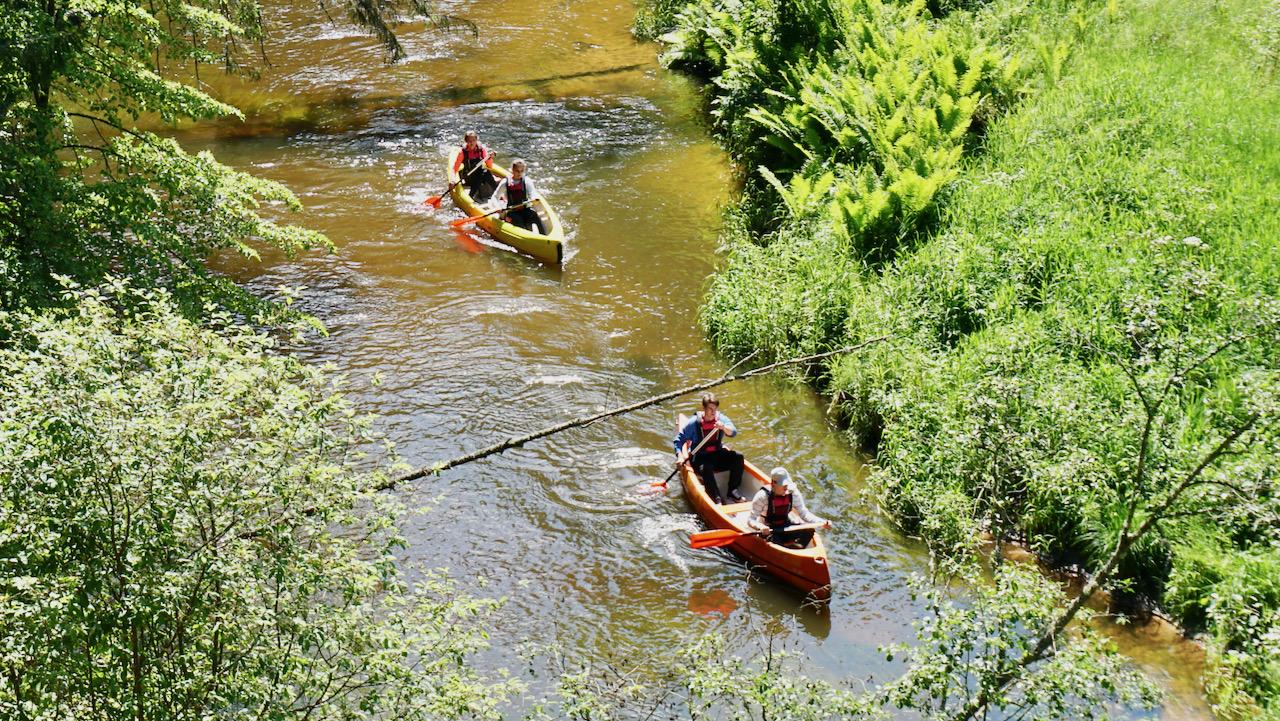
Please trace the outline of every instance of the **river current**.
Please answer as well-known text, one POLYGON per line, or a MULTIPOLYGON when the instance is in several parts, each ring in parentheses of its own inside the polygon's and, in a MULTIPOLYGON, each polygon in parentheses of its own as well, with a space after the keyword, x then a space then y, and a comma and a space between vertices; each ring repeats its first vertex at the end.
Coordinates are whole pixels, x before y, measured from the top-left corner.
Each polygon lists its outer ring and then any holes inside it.
MULTIPOLYGON (((521 433, 719 376, 729 367, 711 352, 696 320, 708 277, 715 271, 719 213, 735 192, 735 173, 706 130, 697 85, 656 65, 658 46, 636 42, 628 32, 634 8, 627 0, 481 2, 439 6, 477 24, 477 34, 402 27, 409 59, 387 66, 374 42, 354 29, 330 23, 308 3, 270 11, 266 65, 257 81, 204 76, 219 96, 247 110, 246 121, 199 126, 176 133, 188 149, 210 149, 223 163, 286 183, 308 207, 296 220, 329 235, 337 250, 289 260, 269 255, 259 264, 221 256, 214 264, 260 292, 302 286, 299 304, 329 330, 293 352, 348 376, 351 398, 362 411, 373 412, 405 461, 421 466, 521 433), (448 204, 430 213, 421 200, 443 190, 445 152, 473 127, 503 161, 519 155, 567 225, 568 257, 562 268, 548 267, 494 245, 479 231, 456 232, 447 223, 460 215, 448 204)), ((877 647, 909 640, 920 609, 908 595, 907 578, 929 567, 921 547, 891 530, 861 493, 866 468, 825 417, 825 401, 804 388, 771 377, 720 387, 723 409, 741 430, 733 445, 760 466, 786 465, 805 490, 810 506, 837 524, 827 535, 835 597, 826 611, 801 606, 802 598, 773 582, 747 579, 741 565, 723 551, 690 551, 687 534, 701 528, 675 483, 664 495, 649 488, 669 472, 675 415, 696 409, 691 397, 557 435, 418 483, 404 498, 416 511, 405 518, 408 565, 447 568, 469 591, 507 599, 492 628, 494 648, 479 660, 488 669, 520 669, 519 642, 555 643, 571 656, 587 660, 661 656, 701 631, 719 629, 737 654, 754 655, 767 641, 804 655, 809 673, 832 680, 885 679, 900 670, 877 647)), ((1150 628, 1108 628, 1124 650, 1169 691, 1162 719, 1210 718, 1198 690, 1200 661, 1195 648, 1150 628)))

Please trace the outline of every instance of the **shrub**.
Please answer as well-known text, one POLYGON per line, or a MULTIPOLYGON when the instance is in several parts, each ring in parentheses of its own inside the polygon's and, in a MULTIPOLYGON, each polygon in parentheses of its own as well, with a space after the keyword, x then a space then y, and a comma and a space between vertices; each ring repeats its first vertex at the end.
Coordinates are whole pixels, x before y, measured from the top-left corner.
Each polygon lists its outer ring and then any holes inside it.
POLYGON ((383 475, 361 457, 371 439, 366 425, 318 370, 271 352, 271 340, 232 323, 224 313, 210 319, 223 333, 202 329, 176 314, 167 295, 116 287, 110 295, 82 291, 67 295, 73 312, 11 317, 12 345, 0 351, 0 636, 5 639, 6 682, 0 686, 0 716, 6 718, 157 719, 309 717, 340 720, 365 715, 408 719, 497 718, 496 705, 512 686, 486 683, 462 661, 485 646, 484 620, 495 602, 467 599, 442 576, 429 571, 411 585, 396 566, 398 504, 370 489, 383 475))

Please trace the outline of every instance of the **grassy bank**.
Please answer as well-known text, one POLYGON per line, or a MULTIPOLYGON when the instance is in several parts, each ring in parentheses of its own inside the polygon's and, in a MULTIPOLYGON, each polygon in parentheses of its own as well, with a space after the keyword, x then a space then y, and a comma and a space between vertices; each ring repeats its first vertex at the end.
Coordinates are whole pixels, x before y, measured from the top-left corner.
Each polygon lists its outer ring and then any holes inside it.
MULTIPOLYGON (((1280 269, 1280 84, 1276 81, 1280 6, 1260 1, 1080 4, 998 2, 972 7, 841 2, 753 3, 697 2, 681 12, 669 59, 709 78, 711 117, 745 167, 758 167, 726 233, 727 267, 713 282, 704 323, 716 346, 728 354, 804 352, 889 333, 894 340, 815 376, 857 439, 879 451, 874 486, 880 501, 908 532, 922 535, 940 555, 964 553, 981 529, 1025 540, 1061 565, 1097 566, 1129 515, 1187 471, 1204 445, 1276 386, 1280 352, 1275 336, 1280 269)), ((1260 442, 1222 468, 1186 513, 1164 524, 1125 558, 1123 595, 1147 598, 1211 641, 1210 693, 1224 715, 1280 717, 1280 532, 1273 445, 1260 442), (1270 491, 1241 498, 1232 489, 1245 479, 1270 491)))

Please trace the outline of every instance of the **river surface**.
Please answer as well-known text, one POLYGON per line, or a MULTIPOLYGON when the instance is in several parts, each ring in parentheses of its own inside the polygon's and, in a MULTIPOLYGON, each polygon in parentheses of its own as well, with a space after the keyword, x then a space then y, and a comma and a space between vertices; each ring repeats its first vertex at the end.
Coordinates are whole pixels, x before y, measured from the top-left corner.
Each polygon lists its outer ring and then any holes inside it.
MULTIPOLYGON (((211 149, 224 163, 287 183, 308 207, 298 220, 327 234, 338 247, 291 261, 269 254, 260 265, 219 257, 218 266, 261 292, 303 285, 300 305, 323 321, 330 334, 295 350, 302 358, 331 365, 350 379, 351 397, 362 410, 375 412, 405 461, 422 466, 521 433, 719 376, 728 365, 711 353, 695 319, 708 277, 716 269, 715 242, 720 210, 735 190, 734 173, 703 127, 696 85, 657 66, 657 46, 635 42, 628 32, 633 9, 627 0, 510 3, 482 0, 440 7, 476 22, 479 35, 402 29, 410 59, 388 67, 375 44, 355 29, 328 23, 308 4, 270 11, 269 64, 258 81, 233 81, 203 73, 219 95, 249 111, 246 122, 195 127, 177 134, 189 149, 211 149), (459 214, 447 203, 433 215, 420 202, 443 189, 444 152, 471 127, 505 160, 520 154, 567 226, 569 256, 562 268, 548 267, 447 226, 459 214)), ((885 679, 899 671, 877 648, 910 639, 920 608, 908 597, 907 578, 928 571, 923 549, 892 531, 861 494, 865 466, 826 420, 822 398, 777 379, 762 379, 718 388, 725 411, 741 430, 733 445, 761 466, 787 465, 815 508, 837 524, 827 536, 835 591, 827 611, 802 607, 802 598, 773 582, 754 580, 726 552, 689 550, 688 533, 701 529, 676 484, 664 495, 649 487, 669 471, 675 413, 695 410, 693 397, 588 426, 450 471, 405 493, 411 506, 435 505, 405 518, 408 564, 447 568, 471 590, 508 598, 493 627, 494 648, 480 659, 486 670, 524 668, 516 649, 522 639, 558 644, 570 658, 638 663, 706 630, 721 630, 735 653, 755 656, 767 641, 805 655, 809 673, 832 680, 885 679)), ((1129 717, 1209 718, 1197 688, 1201 662, 1195 648, 1152 630, 1109 628, 1123 649, 1169 692, 1164 710, 1129 717)))

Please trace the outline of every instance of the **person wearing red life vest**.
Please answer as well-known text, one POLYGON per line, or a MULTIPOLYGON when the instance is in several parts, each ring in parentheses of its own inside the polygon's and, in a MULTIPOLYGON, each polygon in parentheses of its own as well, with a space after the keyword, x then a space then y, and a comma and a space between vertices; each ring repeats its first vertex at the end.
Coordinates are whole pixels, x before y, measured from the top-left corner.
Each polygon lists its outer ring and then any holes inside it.
POLYGON ((535 227, 539 233, 545 235, 546 231, 542 219, 533 207, 534 203, 540 200, 540 196, 533 183, 525 174, 527 166, 524 160, 517 158, 512 163, 509 177, 500 181, 492 196, 491 203, 504 202, 509 210, 504 217, 504 221, 529 230, 535 227))
POLYGON ((491 196, 497 185, 497 180, 490 171, 493 166, 493 152, 478 141, 478 132, 469 129, 464 135, 464 144, 454 163, 453 170, 459 173, 463 184, 468 190, 473 200, 480 202, 491 196), (476 168, 483 163, 484 168, 476 168))
POLYGON ((714 474, 719 471, 729 471, 729 482, 727 491, 730 501, 734 502, 746 500, 739 493, 744 467, 744 456, 724 446, 724 438, 736 436, 737 432, 733 422, 725 415, 719 412, 719 402, 715 395, 709 392, 701 397, 702 410, 686 423, 674 439, 674 445, 678 465, 691 461, 693 469, 697 473, 713 502, 718 504, 723 503, 714 474), (689 455, 708 434, 715 434, 690 459, 689 455))
POLYGON ((803 548, 808 546, 814 534, 813 529, 791 531, 786 528, 793 524, 790 515, 794 510, 804 524, 822 524, 826 528, 830 528, 830 522, 815 515, 807 509, 803 496, 784 467, 776 467, 771 472, 771 486, 760 489, 752 499, 752 506, 748 524, 751 528, 764 531, 763 537, 777 544, 795 548, 803 548))

